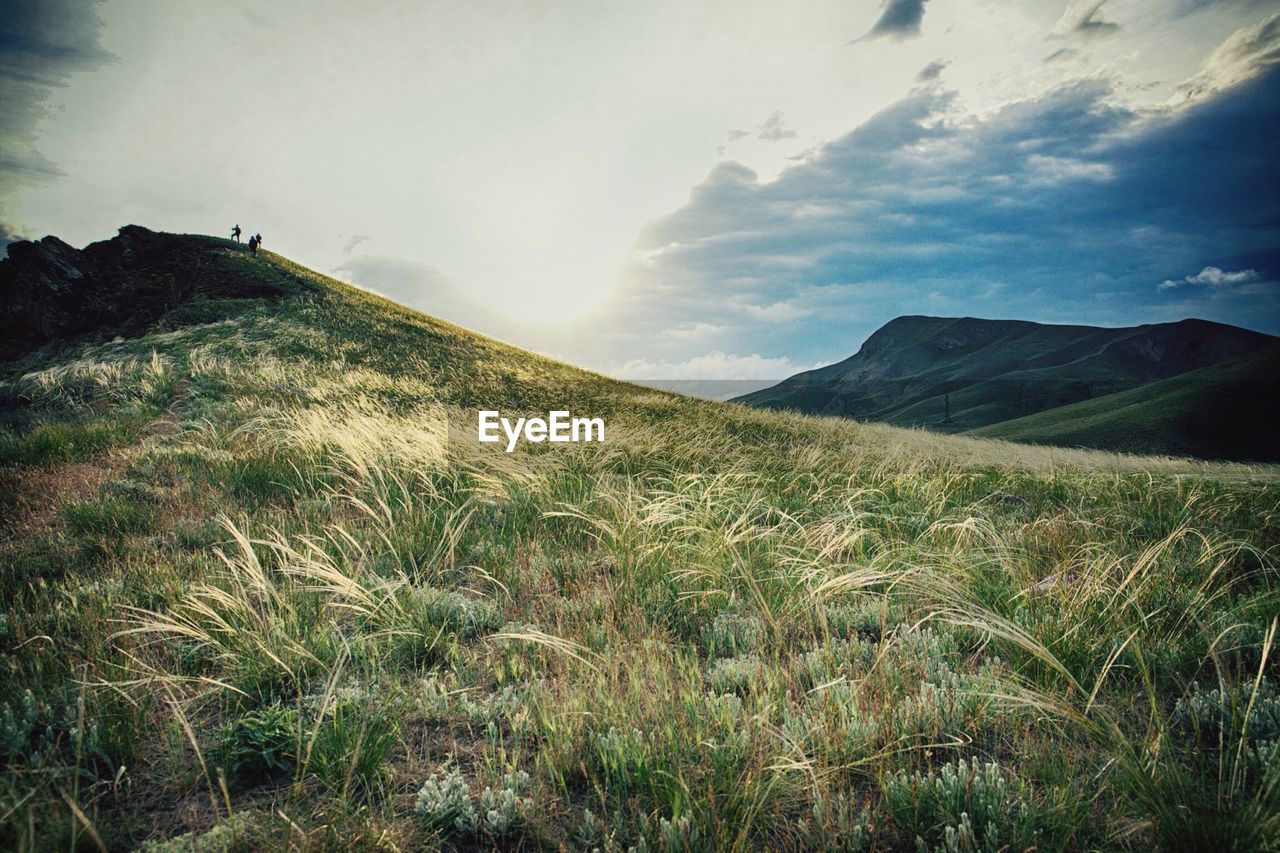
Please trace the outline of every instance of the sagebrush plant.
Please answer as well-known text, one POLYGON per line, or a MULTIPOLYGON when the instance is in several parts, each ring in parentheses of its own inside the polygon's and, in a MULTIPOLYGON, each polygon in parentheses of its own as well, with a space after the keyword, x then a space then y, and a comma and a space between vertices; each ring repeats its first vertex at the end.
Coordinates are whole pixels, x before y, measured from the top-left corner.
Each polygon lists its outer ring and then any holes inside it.
POLYGON ((169 845, 477 847, 640 849, 902 849, 1139 848, 1265 849, 1279 845, 1275 656, 1280 500, 1277 469, 1033 447, 696 401, 608 380, 429 319, 262 252, 253 260, 222 241, 205 240, 196 258, 205 283, 261 276, 289 285, 283 302, 229 299, 193 307, 138 338, 41 355, 0 375, 0 500, 9 534, 0 543, 0 652, 0 845, 17 849, 169 845), (522 446, 512 455, 474 442, 476 407, 542 415, 565 406, 608 422, 604 444, 522 446))
POLYGON ((964 850, 1026 850, 1042 846, 1043 825, 1048 821, 1032 801, 1024 783, 1007 779, 997 762, 982 764, 975 758, 966 763, 963 759, 944 764, 938 769, 926 773, 902 771, 887 777, 882 785, 886 807, 901 828, 927 845, 964 850))

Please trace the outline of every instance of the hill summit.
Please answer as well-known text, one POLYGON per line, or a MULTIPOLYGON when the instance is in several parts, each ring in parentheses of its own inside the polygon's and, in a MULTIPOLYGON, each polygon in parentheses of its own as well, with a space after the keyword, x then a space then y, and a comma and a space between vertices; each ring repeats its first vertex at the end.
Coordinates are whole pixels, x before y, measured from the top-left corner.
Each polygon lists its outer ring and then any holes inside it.
POLYGON ((229 316, 251 303, 243 300, 276 301, 298 290, 298 282, 285 278, 271 265, 251 264, 246 250, 232 242, 197 236, 160 234, 136 225, 127 225, 113 238, 76 249, 55 236, 8 244, 8 257, 0 260, 0 360, 13 358, 46 345, 137 334, 156 324, 172 327, 229 316))
POLYGON ((1238 327, 1196 319, 1123 328, 1041 324, 1028 321, 906 316, 894 319, 870 336, 856 354, 837 364, 798 374, 775 386, 737 399, 751 405, 961 432, 975 430, 1025 441, 1062 442, 1129 452, 1190 454, 1209 458, 1274 459, 1280 451, 1264 409, 1276 406, 1276 349, 1280 339, 1238 327), (1088 410, 1092 418, 1109 411, 1105 429, 1095 422, 1088 431, 1070 426, 1088 410), (1154 414, 1147 409, 1163 409, 1160 429, 1127 430, 1154 414), (1211 410, 1217 425, 1188 422, 1211 410), (1195 371, 1221 367, 1215 383, 1195 371), (1017 423, 1012 432, 1002 432, 997 425, 1017 423), (1186 417, 1167 411, 1174 404, 1186 417), (1129 396, 1113 401, 1110 396, 1127 392, 1129 396), (1087 409, 1071 408, 1087 402, 1095 404, 1087 409))

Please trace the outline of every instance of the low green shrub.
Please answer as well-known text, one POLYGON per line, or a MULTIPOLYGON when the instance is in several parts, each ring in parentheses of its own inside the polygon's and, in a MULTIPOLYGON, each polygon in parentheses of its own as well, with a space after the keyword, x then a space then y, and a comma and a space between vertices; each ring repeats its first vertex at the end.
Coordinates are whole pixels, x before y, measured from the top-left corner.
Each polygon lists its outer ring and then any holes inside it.
POLYGON ((500 788, 486 787, 478 798, 472 797, 467 783, 456 769, 444 775, 433 774, 418 792, 415 813, 431 828, 446 834, 465 836, 479 835, 495 841, 511 838, 520 832, 526 822, 529 804, 524 796, 530 781, 527 772, 517 771, 505 774, 500 788))
POLYGON ((725 611, 716 615, 711 625, 704 627, 701 635, 709 657, 731 657, 753 653, 759 649, 764 637, 764 622, 757 617, 739 614, 725 611))
POLYGON ((223 726, 219 734, 218 761, 230 776, 259 780, 293 772, 302 736, 302 719, 297 709, 277 701, 251 710, 223 726))
POLYGON ((1026 785, 1016 778, 1012 781, 1006 778, 999 765, 993 762, 983 765, 975 758, 967 764, 963 759, 945 764, 938 770, 925 773, 903 771, 887 776, 881 785, 884 800, 894 820, 906 832, 916 837, 918 846, 950 851, 998 851, 1004 849, 1023 851, 1041 845, 1043 817, 1035 808, 1026 785))

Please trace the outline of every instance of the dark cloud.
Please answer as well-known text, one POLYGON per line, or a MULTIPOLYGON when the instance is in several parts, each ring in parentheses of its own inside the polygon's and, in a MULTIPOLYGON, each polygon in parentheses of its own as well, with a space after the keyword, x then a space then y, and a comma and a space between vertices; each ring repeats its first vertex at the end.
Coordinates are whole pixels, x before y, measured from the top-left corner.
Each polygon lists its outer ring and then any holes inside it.
POLYGON ((723 156, 731 145, 739 141, 750 136, 750 131, 738 129, 732 129, 727 132, 725 143, 717 147, 716 151, 718 156, 723 156))
POLYGON ((769 142, 775 142, 797 137, 797 133, 793 130, 786 128, 782 116, 781 110, 775 110, 768 118, 757 127, 757 139, 769 142))
POLYGON ((343 250, 344 254, 349 254, 359 245, 373 238, 366 235, 357 234, 351 236, 344 245, 343 250))
POLYGON ((46 102, 52 88, 64 85, 73 73, 97 68, 112 58, 98 44, 102 23, 97 13, 97 3, 90 0, 5 0, 0 19, 0 133, 0 208, 4 207, 13 191, 59 174, 57 167, 38 151, 36 133, 38 124, 47 114, 46 102))
POLYGON ((765 184, 740 163, 722 163, 692 192, 687 205, 647 227, 626 297, 627 333, 638 342, 650 340, 675 317, 717 324, 723 347, 747 342, 759 351, 808 361, 848 354, 866 334, 895 315, 912 313, 1014 316, 1045 321, 1126 324, 1196 315, 1280 333, 1280 287, 1157 288, 1161 282, 1213 276, 1208 267, 1274 277, 1280 269, 1280 194, 1280 162, 1271 150, 1280 133, 1280 66, 1179 110, 1143 114, 1115 106, 1106 83, 1080 82, 1000 110, 981 120, 955 118, 950 94, 924 87, 765 184), (782 304, 805 318, 802 323, 770 321, 761 307, 782 304))
POLYGON ((1106 0, 1093 5, 1074 23, 1074 32, 1087 36, 1094 36, 1111 34, 1120 30, 1120 25, 1114 22, 1105 20, 1101 17, 1101 12, 1106 0))
POLYGON ((1060 62, 1071 59, 1079 55, 1079 52, 1073 48, 1064 47, 1055 51, 1042 60, 1046 63, 1051 63, 1060 62))
POLYGON ((896 39, 903 39, 919 35, 925 7, 927 0, 885 0, 882 4, 883 12, 872 28, 855 42, 885 37, 896 39))
POLYGON ((949 63, 942 60, 937 60, 928 64, 916 75, 915 80, 922 83, 932 82, 938 79, 949 63))

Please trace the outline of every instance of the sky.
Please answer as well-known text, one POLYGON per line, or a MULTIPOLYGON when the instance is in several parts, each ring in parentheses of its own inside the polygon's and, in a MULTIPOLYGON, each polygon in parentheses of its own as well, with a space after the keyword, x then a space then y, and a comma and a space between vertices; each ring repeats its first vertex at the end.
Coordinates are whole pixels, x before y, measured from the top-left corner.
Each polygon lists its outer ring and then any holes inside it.
POLYGON ((850 356, 877 327, 900 314, 997 317, 1113 326, 1201 317, 1280 334, 1280 3, 1255 0, 848 0, 838 3, 565 0, 371 3, 0 0, 0 238, 58 236, 78 246, 110 236, 126 222, 179 233, 262 232, 266 248, 421 310, 566 360, 626 378, 774 379, 850 356))

